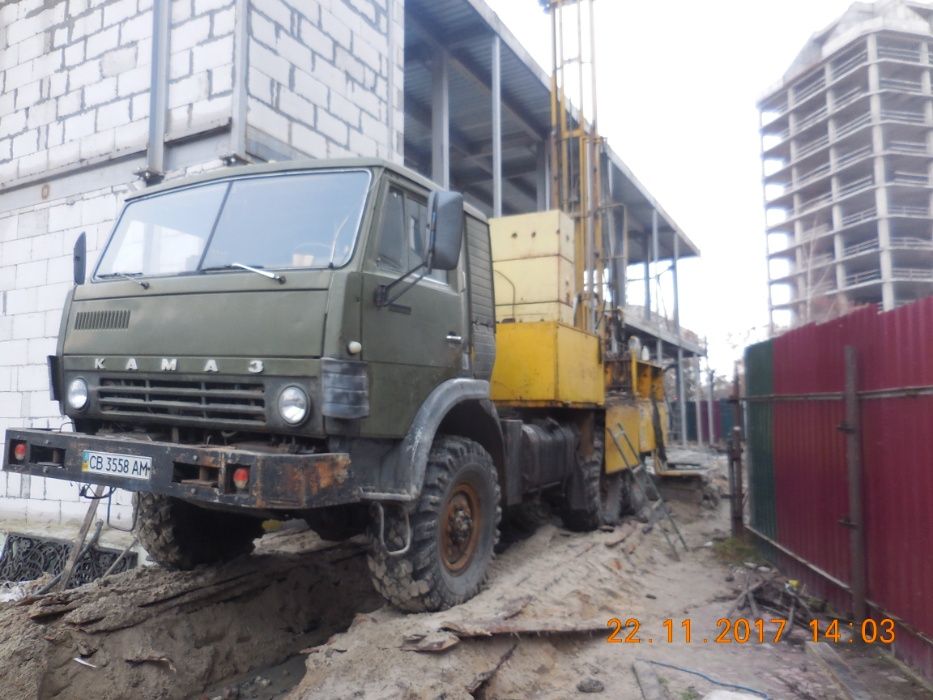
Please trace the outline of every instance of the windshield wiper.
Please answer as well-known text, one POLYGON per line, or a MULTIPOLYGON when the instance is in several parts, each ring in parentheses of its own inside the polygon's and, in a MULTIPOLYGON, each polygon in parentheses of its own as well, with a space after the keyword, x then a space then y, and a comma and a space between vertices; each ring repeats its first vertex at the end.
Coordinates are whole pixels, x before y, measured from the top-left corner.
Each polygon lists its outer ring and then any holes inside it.
POLYGON ((150 285, 148 282, 135 278, 143 273, 134 273, 112 272, 110 273, 96 275, 98 279, 117 278, 122 278, 137 283, 144 289, 148 289, 150 285))
POLYGON ((201 268, 200 272, 204 272, 236 268, 241 269, 255 273, 267 278, 278 282, 283 285, 286 280, 285 276, 258 268, 247 265, 237 262, 210 267, 201 268))

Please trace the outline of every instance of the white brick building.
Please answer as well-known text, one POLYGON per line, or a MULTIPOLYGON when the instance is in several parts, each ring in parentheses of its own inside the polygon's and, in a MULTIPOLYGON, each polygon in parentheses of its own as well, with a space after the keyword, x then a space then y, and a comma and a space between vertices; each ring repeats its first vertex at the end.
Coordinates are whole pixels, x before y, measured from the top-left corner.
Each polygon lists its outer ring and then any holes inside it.
MULTIPOLYGON (((79 233, 87 233, 90 260, 95 260, 126 193, 145 186, 145 180, 169 178, 238 161, 357 155, 402 159, 402 80, 403 0, 67 0, 11 0, 0 5, 0 441, 6 427, 59 427, 66 423, 48 393, 46 355, 54 354, 63 300, 72 283, 72 248, 79 233), (159 120, 158 104, 164 104, 164 120, 159 120)), ((76 484, 3 473, 0 477, 0 517, 54 522, 84 515, 76 484)), ((125 526, 131 517, 128 494, 115 495, 111 518, 125 526)))

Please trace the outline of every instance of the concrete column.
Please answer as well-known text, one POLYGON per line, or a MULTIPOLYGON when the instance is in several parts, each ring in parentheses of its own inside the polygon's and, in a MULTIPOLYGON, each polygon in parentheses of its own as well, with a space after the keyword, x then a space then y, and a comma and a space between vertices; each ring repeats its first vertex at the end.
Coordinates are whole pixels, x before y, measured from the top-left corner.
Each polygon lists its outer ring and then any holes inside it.
POLYGON ((673 249, 671 270, 673 290, 673 319, 675 332, 680 342, 681 337, 680 314, 679 285, 678 266, 679 258, 679 236, 675 230, 673 237, 673 249))
POLYGON ((714 415, 714 389, 715 373, 709 366, 709 360, 707 356, 707 375, 708 379, 707 396, 708 416, 707 414, 708 424, 708 432, 709 442, 711 446, 715 444, 716 440, 714 433, 715 426, 714 415))
POLYGON ((618 301, 619 306, 624 307, 627 302, 627 279, 629 260, 629 225, 628 208, 623 205, 622 210, 622 251, 620 289, 620 299, 618 301))
MULTIPOLYGON (((836 297, 839 310, 842 313, 847 312, 849 305, 847 296, 844 291, 846 286, 845 257, 845 244, 842 234, 837 233, 833 235, 834 258, 835 262, 834 267, 836 286, 838 293, 836 297)), ((834 220, 836 212, 840 207, 834 205, 834 220)))
POLYGON ((450 189, 450 152, 449 73, 448 58, 446 52, 442 50, 436 50, 432 60, 432 179, 445 189, 450 189))
POLYGON ((683 348, 678 345, 677 352, 677 386, 679 406, 680 422, 680 441, 682 446, 685 446, 687 442, 687 420, 686 391, 684 379, 684 367, 683 369, 684 357, 683 348))
POLYGON ((497 33, 492 40, 491 72, 492 144, 493 174, 493 217, 502 217, 502 135, 501 72, 501 39, 497 33))
POLYGON ((697 437, 698 445, 702 447, 705 443, 702 436, 702 431, 703 427, 702 422, 702 383, 700 365, 700 360, 699 356, 694 356, 694 370, 696 386, 695 387, 695 403, 697 430, 697 437))
MULTIPOLYGON (((877 63, 872 63, 869 67, 869 88, 873 93, 870 98, 870 109, 872 128, 872 144, 874 159, 875 206, 878 220, 879 263, 882 282, 882 310, 890 310, 894 308, 895 301, 893 283, 893 263, 891 253, 891 241, 888 197, 887 197, 885 161, 883 154, 884 150, 884 135, 881 124, 882 112, 881 96, 877 92, 880 86, 879 68, 877 63)), ((875 35, 871 35, 868 39, 869 60, 875 60, 877 48, 875 35)))
POLYGON ((644 318, 649 321, 652 315, 651 306, 651 277, 650 248, 651 234, 645 231, 643 248, 645 253, 644 266, 644 318))

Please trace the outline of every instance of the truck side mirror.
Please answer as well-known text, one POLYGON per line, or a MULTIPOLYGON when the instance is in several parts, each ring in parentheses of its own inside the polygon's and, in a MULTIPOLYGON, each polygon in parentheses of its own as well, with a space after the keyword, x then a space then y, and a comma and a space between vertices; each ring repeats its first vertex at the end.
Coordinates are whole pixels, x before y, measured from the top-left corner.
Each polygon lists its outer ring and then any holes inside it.
POLYGON ((86 235, 83 231, 78 237, 74 245, 73 262, 73 267, 74 285, 80 285, 84 284, 86 276, 86 235))
POLYGON ((462 193, 448 191, 435 191, 430 194, 428 202, 430 253, 430 268, 440 270, 452 270, 457 268, 461 250, 464 222, 464 202, 462 193))

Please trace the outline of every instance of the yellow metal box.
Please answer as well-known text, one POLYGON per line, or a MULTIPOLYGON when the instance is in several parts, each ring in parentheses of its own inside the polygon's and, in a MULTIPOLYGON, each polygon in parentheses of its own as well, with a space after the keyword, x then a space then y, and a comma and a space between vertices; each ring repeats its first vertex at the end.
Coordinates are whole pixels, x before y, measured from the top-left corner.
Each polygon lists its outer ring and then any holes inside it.
POLYGON ((547 303, 559 302, 572 305, 575 297, 574 267, 571 262, 559 256, 555 256, 499 261, 493 263, 494 273, 495 300, 497 306, 518 304, 547 303))
POLYGON ((599 353, 599 337, 556 322, 497 323, 497 353, 492 379, 491 398, 498 403, 516 406, 601 406, 604 399, 603 370, 599 353))
POLYGON ((489 220, 493 260, 497 261, 549 256, 563 257, 571 263, 575 261, 574 227, 573 220, 565 213, 559 210, 549 211, 495 218, 489 220))
POLYGON ((574 325, 573 308, 570 304, 555 302, 542 302, 527 304, 503 304, 496 307, 496 319, 500 322, 506 321, 521 322, 556 321, 570 326, 574 325))

